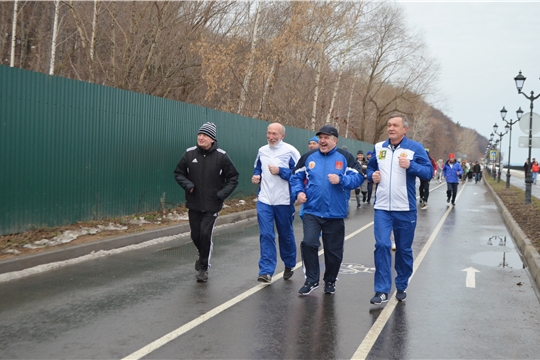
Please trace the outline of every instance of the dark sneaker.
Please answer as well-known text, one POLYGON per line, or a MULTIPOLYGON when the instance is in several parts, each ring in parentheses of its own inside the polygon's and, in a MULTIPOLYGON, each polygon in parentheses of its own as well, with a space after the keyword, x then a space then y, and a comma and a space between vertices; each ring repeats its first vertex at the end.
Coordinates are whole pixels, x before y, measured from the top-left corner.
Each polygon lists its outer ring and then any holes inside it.
POLYGON ((450 203, 450 197, 448 197, 446 202, 449 203, 450 203))
POLYGON ((400 302, 405 301, 407 295, 405 290, 398 290, 396 294, 396 299, 400 302))
POLYGON ((388 302, 388 295, 387 293, 383 293, 377 292, 373 298, 370 301, 371 304, 380 305, 380 304, 388 302))
POLYGON ((272 279, 272 277, 268 274, 262 274, 261 276, 260 274, 257 280, 260 282, 266 283, 270 283, 272 279))
POLYGON ((428 207, 428 206, 427 202, 424 202, 421 208, 422 209, 427 209, 428 207))
POLYGON ((195 262, 195 270, 198 271, 201 269, 200 260, 200 258, 196 258, 198 259, 195 262))
POLYGON ((286 280, 290 279, 293 275, 294 272, 293 272, 292 268, 285 268, 284 275, 283 273, 283 278, 286 280))
POLYGON ((326 282, 325 285, 324 292, 327 294, 334 294, 335 292, 335 282, 326 282))
POLYGON ((208 278, 208 272, 206 270, 202 270, 202 269, 198 271, 197 280, 197 282, 207 282, 208 278))
POLYGON ((302 295, 307 295, 311 293, 311 292, 319 287, 319 283, 317 282, 314 283, 306 281, 303 287, 299 290, 299 294, 302 295))
POLYGON ((453 200, 451 204, 451 205, 455 206, 455 202, 453 200))
POLYGON ((356 208, 358 209, 361 208, 361 203, 358 203, 356 208))

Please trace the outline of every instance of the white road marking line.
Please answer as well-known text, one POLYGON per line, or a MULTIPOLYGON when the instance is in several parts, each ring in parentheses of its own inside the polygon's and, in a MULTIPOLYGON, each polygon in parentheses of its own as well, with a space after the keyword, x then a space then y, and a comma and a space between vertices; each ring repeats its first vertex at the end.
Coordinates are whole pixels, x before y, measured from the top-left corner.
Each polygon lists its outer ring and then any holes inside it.
MULTIPOLYGON (((358 348, 352 357, 352 359, 366 359, 369 353, 394 310, 398 302, 395 298, 395 292, 394 292, 386 305, 368 332, 358 348)), ((444 214, 428 240, 415 260, 413 267, 413 272, 409 280, 410 281, 413 277, 439 232, 453 207, 451 205, 444 214)), ((460 196, 466 184, 464 184, 457 196, 456 199, 460 196)))
MULTIPOLYGON (((229 308, 250 296, 261 290, 270 284, 260 284, 211 310, 197 318, 174 330, 149 344, 137 351, 125 357, 124 359, 139 359, 147 355, 171 341, 177 338, 185 333, 229 308)), ((345 237, 346 241, 373 225, 373 222, 371 222, 345 237)), ((281 272, 274 276, 273 277, 273 281, 283 277, 283 272, 281 272)), ((294 268, 295 269, 300 268, 303 262, 298 262, 294 268)), ((324 253, 324 250, 319 251, 319 256, 324 253)))

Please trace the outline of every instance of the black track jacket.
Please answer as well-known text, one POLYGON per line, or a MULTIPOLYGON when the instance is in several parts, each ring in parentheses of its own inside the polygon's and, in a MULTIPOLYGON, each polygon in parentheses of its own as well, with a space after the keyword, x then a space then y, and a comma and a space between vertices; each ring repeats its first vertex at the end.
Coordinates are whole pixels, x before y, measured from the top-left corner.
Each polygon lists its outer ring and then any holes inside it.
POLYGON ((217 142, 214 142, 209 150, 205 150, 197 146, 188 148, 177 165, 174 172, 177 183, 185 190, 186 200, 186 207, 191 210, 201 212, 219 212, 222 208, 224 200, 234 191, 238 184, 239 174, 230 158, 225 151, 219 148, 217 142), (193 189, 192 193, 189 192, 193 189))

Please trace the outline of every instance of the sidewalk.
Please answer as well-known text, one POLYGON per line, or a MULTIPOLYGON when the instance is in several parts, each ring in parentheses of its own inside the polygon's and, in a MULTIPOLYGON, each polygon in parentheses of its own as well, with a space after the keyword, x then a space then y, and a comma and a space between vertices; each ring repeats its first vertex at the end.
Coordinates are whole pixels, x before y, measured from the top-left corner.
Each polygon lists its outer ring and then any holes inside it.
MULTIPOLYGON (((538 287, 540 287, 540 255, 530 240, 521 229, 501 200, 490 186, 488 182, 483 178, 484 183, 493 197, 501 215, 502 219, 524 258, 524 262, 528 267, 530 272, 538 287)), ((525 191, 524 175, 523 171, 511 170, 510 184, 515 186, 525 191)), ((537 185, 532 185, 531 195, 537 198, 540 198, 540 187, 537 185)), ((506 172, 504 175, 504 181, 506 181, 506 172)), ((501 181, 503 181, 503 174, 501 174, 501 181)))
MULTIPOLYGON (((516 170, 512 170, 510 171, 511 175, 510 180, 511 185, 515 186, 525 191, 525 179, 524 172, 522 171, 516 170)), ((531 195, 536 198, 540 200, 540 184, 536 185, 532 184, 531 189, 531 195)), ((504 181, 506 182, 506 172, 503 173, 505 174, 501 174, 501 182, 504 181)))

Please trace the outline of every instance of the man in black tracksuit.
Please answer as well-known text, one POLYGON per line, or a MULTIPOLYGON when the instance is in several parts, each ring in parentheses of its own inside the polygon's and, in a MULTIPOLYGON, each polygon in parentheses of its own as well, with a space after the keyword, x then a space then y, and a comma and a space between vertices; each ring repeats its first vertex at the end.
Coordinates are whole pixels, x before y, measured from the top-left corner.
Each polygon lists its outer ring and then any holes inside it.
POLYGON ((216 126, 208 121, 199 128, 197 139, 197 146, 188 148, 179 162, 174 172, 176 181, 185 191, 192 240, 199 252, 199 257, 195 263, 195 268, 198 272, 197 277, 197 282, 206 282, 208 278, 208 270, 212 247, 212 235, 215 222, 219 212, 222 208, 224 200, 237 188, 239 175, 233 163, 225 151, 219 148, 216 139, 216 126))

